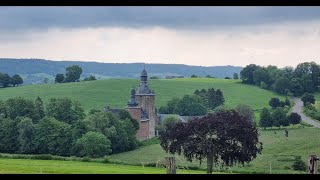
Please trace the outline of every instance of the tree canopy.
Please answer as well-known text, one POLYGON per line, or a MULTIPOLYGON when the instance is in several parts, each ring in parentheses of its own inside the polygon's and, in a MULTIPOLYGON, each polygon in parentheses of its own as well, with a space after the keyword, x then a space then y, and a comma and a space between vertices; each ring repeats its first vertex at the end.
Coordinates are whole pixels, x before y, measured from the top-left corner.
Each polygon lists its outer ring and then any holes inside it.
POLYGON ((197 159, 201 162, 205 159, 207 159, 207 173, 212 173, 213 163, 217 163, 221 160, 226 166, 231 166, 237 163, 243 164, 252 161, 262 149, 262 143, 259 142, 257 129, 253 126, 250 120, 245 117, 241 116, 234 110, 222 110, 215 113, 198 119, 194 119, 185 123, 181 122, 174 124, 169 124, 164 132, 160 135, 160 144, 164 149, 168 153, 183 155, 190 161, 197 159), (234 139, 231 142, 230 139, 234 139))

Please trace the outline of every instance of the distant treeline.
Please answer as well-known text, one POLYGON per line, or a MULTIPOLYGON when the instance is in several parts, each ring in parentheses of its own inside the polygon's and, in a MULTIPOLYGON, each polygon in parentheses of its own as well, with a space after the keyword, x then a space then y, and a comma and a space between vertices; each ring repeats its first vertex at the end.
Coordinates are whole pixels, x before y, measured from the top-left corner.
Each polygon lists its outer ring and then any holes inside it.
POLYGON ((320 84, 320 66, 314 62, 306 62, 298 64, 296 68, 291 67, 279 68, 270 65, 266 67, 262 67, 258 65, 254 64, 247 65, 240 73, 241 78, 243 83, 256 85, 262 88, 277 92, 277 93, 286 95, 291 94, 295 96, 300 96, 307 92, 309 93, 313 93, 319 90, 320 84))
POLYGON ((92 74, 104 76, 108 77, 131 78, 135 78, 140 76, 141 69, 146 65, 146 68, 149 76, 160 76, 165 78, 165 76, 178 75, 186 77, 190 77, 192 74, 196 74, 199 76, 204 77, 208 75, 218 78, 223 78, 227 76, 232 77, 233 73, 240 73, 243 67, 233 66, 214 66, 210 67, 196 66, 192 66, 180 64, 156 64, 134 63, 104 63, 92 62, 70 61, 52 61, 40 59, 12 59, 0 58, 0 72, 5 72, 11 74, 26 74, 24 75, 32 74, 45 73, 49 75, 54 76, 57 74, 64 74, 65 70, 65 67, 76 65, 83 67, 83 78, 92 74))

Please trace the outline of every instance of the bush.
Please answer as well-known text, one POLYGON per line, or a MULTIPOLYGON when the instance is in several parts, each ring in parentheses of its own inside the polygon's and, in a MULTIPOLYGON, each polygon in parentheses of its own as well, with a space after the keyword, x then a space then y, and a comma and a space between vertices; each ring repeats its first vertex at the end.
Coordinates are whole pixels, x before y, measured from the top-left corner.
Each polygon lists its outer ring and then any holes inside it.
POLYGON ((292 166, 292 167, 294 170, 305 171, 307 170, 307 166, 305 162, 301 160, 301 156, 297 156, 296 155, 295 160, 292 166))
POLYGON ((41 154, 39 155, 35 155, 31 157, 31 159, 35 159, 46 160, 52 160, 53 158, 54 157, 50 154, 41 154))
POLYGON ((110 163, 109 157, 107 156, 105 156, 102 161, 102 163, 110 163))
POLYGON ((81 161, 86 162, 90 162, 92 160, 88 157, 85 157, 81 159, 83 160, 81 161))

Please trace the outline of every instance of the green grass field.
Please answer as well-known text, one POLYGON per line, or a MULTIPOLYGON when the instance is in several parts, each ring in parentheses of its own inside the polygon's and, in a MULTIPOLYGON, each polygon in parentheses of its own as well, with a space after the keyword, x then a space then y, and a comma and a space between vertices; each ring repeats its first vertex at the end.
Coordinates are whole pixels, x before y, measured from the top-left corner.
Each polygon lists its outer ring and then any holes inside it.
MULTIPOLYGON (((4 159, 0 158, 0 174, 166 174, 166 168, 145 167, 141 166, 118 165, 112 164, 108 164, 93 162, 84 162, 70 161, 48 160, 41 160, 19 159, 4 159)), ((177 169, 177 174, 204 174, 206 171, 187 170, 177 169)))
MULTIPOLYGON (((77 100, 82 104, 86 112, 93 108, 102 109, 107 104, 113 106, 119 106, 124 107, 129 99, 129 95, 131 87, 137 87, 138 83, 138 79, 108 79, 104 80, 81 82, 74 83, 56 84, 30 85, 8 88, 0 88, 0 99, 5 100, 11 97, 21 96, 22 97, 34 99, 38 96, 42 98, 46 102, 49 98, 56 97, 68 97, 72 99, 77 100)), ((223 91, 225 99, 225 105, 232 107, 236 106, 239 103, 249 104, 253 109, 257 110, 267 106, 271 97, 279 97, 283 100, 285 98, 274 93, 255 86, 242 84, 237 80, 214 79, 210 78, 184 78, 182 79, 172 79, 150 80, 150 87, 155 90, 156 96, 156 107, 158 108, 174 97, 181 97, 186 94, 192 94, 197 89, 208 88, 212 87, 223 91)))
MULTIPOLYGON (((263 153, 247 165, 244 166, 238 165, 231 168, 231 172, 242 173, 270 173, 270 164, 271 166, 271 173, 305 173, 300 171, 295 171, 290 169, 294 159, 294 156, 301 156, 303 161, 307 163, 308 155, 313 154, 320 155, 320 142, 318 138, 309 138, 312 137, 320 137, 320 129, 305 127, 307 128, 296 128, 288 129, 289 133, 289 137, 287 139, 284 134, 284 130, 260 130, 260 139, 263 144, 263 153), (273 132, 276 131, 276 136, 273 132)), ((158 143, 153 145, 142 147, 133 151, 111 155, 109 160, 128 164, 145 163, 163 163, 164 156, 168 156, 158 143)), ((186 161, 183 157, 177 155, 177 164, 185 166, 199 166, 199 162, 195 162, 191 163, 186 161)), ((206 163, 200 166, 201 170, 206 168, 206 163)))

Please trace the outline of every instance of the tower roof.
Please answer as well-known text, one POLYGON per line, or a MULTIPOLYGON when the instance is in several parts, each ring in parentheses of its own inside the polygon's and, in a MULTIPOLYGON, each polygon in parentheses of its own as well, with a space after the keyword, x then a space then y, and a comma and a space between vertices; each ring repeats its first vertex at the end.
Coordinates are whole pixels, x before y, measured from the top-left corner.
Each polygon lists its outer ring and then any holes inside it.
POLYGON ((132 87, 131 92, 130 98, 127 104, 129 107, 133 107, 138 105, 138 104, 135 100, 135 96, 136 92, 134 88, 133 89, 132 87))
POLYGON ((146 73, 145 67, 141 73, 141 76, 147 76, 147 71, 146 73))

